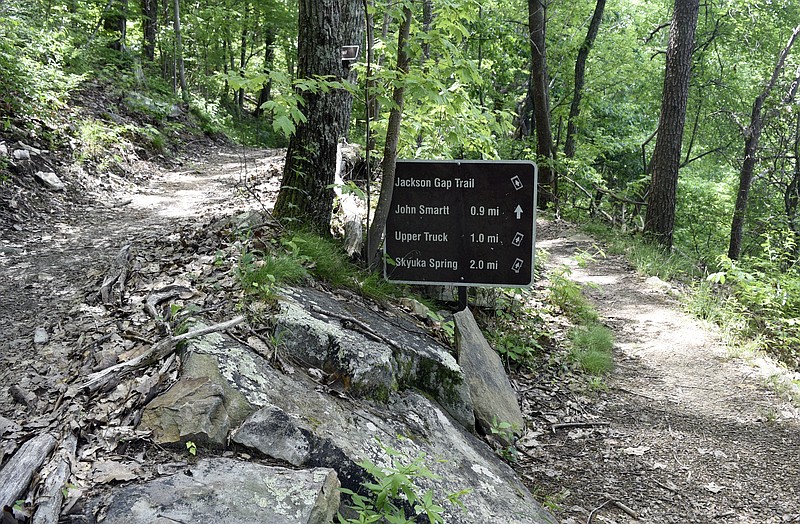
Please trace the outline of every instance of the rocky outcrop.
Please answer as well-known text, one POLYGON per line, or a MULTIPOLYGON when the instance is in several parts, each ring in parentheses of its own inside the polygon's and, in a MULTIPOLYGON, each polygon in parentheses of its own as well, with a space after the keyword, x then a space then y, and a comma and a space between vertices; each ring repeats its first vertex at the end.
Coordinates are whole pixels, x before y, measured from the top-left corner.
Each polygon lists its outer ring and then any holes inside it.
POLYGON ((160 444, 184 443, 190 440, 198 444, 210 447, 220 448, 225 447, 229 431, 239 426, 254 409, 249 403, 243 394, 233 387, 220 373, 216 356, 186 350, 184 354, 184 371, 182 377, 164 394, 150 402, 143 411, 140 426, 152 431, 154 440, 160 444))
MULTIPOLYGON (((510 424, 513 432, 520 433, 524 428, 524 419, 518 403, 517 395, 508 378, 499 355, 489 345, 468 308, 454 314, 458 362, 465 374, 475 411, 476 420, 485 433, 490 433, 493 427, 501 423, 510 424)), ((499 436, 508 444, 509 436, 502 432, 499 436)))
POLYGON ((276 319, 276 337, 286 352, 302 362, 341 379, 348 393, 357 397, 386 400, 391 392, 407 389, 417 389, 431 396, 456 420, 469 430, 474 427, 473 407, 468 387, 461 369, 446 348, 428 336, 420 326, 399 315, 388 317, 360 304, 356 301, 336 300, 332 296, 313 289, 288 289, 276 319))
MULTIPOLYGON (((377 312, 354 300, 340 300, 314 289, 293 289, 280 301, 280 311, 276 316, 276 342, 286 364, 277 369, 261 356, 263 352, 216 332, 189 341, 182 350, 185 372, 177 384, 165 395, 151 403, 140 427, 163 437, 166 426, 173 427, 173 437, 198 439, 197 428, 207 427, 203 435, 216 444, 226 433, 233 444, 305 469, 328 468, 335 471, 342 487, 364 494, 364 484, 375 481, 362 465, 365 459, 382 467, 405 465, 419 459, 435 476, 413 478, 418 493, 430 492, 445 509, 445 523, 553 523, 509 467, 474 433, 473 403, 462 370, 444 346, 429 337, 423 329, 397 313, 377 312), (464 491, 463 508, 448 502, 448 495, 464 491), (189 413, 193 402, 196 420, 175 420, 176 411, 189 413)), ((219 503, 226 508, 231 502, 219 503)))
POLYGON ((93 505, 101 504, 107 506, 104 524, 151 524, 157 522, 209 523, 220 524, 327 524, 332 522, 339 505, 340 491, 335 471, 323 468, 299 471, 224 458, 202 459, 182 472, 141 484, 134 484, 115 490, 107 500, 96 500, 93 505))

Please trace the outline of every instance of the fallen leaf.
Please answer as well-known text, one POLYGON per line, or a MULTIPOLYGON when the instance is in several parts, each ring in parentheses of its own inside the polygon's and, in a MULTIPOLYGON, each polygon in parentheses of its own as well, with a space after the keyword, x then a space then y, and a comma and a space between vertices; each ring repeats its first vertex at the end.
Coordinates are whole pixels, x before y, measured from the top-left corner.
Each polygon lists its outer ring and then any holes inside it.
POLYGON ((635 456, 642 456, 652 448, 645 446, 641 446, 635 448, 631 447, 625 448, 623 451, 624 454, 635 456))
POLYGON ((109 460, 105 460, 94 463, 94 469, 92 474, 92 478, 95 483, 103 484, 114 481, 124 481, 138 479, 137 467, 133 465, 109 460))
POLYGON ((716 494, 722 491, 725 487, 717 484, 713 482, 703 486, 705 489, 712 493, 716 494))

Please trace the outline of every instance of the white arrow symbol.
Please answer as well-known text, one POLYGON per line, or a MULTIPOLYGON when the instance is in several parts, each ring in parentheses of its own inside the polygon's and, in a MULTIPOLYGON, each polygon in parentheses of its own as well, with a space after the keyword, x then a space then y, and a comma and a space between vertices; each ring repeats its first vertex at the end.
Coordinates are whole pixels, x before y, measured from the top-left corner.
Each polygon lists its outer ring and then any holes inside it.
POLYGON ((514 211, 518 220, 520 219, 523 212, 523 210, 519 204, 514 211))

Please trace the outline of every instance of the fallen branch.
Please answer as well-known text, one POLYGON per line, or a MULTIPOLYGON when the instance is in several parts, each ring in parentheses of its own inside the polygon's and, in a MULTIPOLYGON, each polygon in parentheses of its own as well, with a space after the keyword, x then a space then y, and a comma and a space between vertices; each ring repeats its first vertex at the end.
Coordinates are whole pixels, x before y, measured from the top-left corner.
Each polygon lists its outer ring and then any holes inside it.
POLYGON ((50 464, 50 472, 44 482, 42 491, 37 500, 37 508, 32 520, 32 524, 58 524, 64 495, 62 490, 69 479, 71 472, 71 466, 74 460, 77 446, 77 436, 70 432, 62 443, 60 451, 50 464))
POLYGON ((638 520, 638 516, 636 512, 622 503, 615 499, 608 499, 592 511, 589 516, 587 520, 587 524, 592 524, 594 517, 596 513, 609 504, 615 506, 633 518, 638 520))
POLYGON ((607 500, 604 502, 599 506, 595 508, 591 511, 587 520, 587 524, 592 524, 595 514, 610 503, 613 501, 611 500, 607 500))
POLYGON ((611 424, 608 422, 603 422, 599 421, 597 422, 579 422, 557 423, 551 425, 551 430, 555 433, 557 429, 572 428, 595 427, 609 426, 611 424))
POLYGON ((56 438, 45 432, 29 440, 22 445, 0 472, 0 506, 13 506, 27 488, 33 476, 56 445, 56 438))
POLYGON ((99 389, 114 377, 118 377, 132 371, 152 364, 169 355, 175 348, 177 344, 185 340, 202 336, 211 333, 225 330, 240 324, 245 321, 245 316, 239 316, 225 322, 201 328, 182 334, 163 339, 151 347, 150 350, 128 361, 122 362, 100 371, 90 374, 86 382, 80 388, 92 391, 99 389))

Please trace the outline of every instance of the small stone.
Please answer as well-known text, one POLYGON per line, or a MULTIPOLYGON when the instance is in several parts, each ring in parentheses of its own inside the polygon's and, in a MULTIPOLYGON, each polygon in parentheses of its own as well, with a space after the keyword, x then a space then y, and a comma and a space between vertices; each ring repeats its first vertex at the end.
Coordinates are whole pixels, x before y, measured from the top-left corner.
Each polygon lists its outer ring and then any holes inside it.
POLYGON ((5 143, 0 143, 0 156, 1 156, 5 157, 9 155, 9 151, 8 148, 5 143))
POLYGON ((36 327, 34 333, 34 341, 33 339, 35 345, 41 345, 47 343, 49 339, 49 336, 45 328, 41 327, 36 327))
POLYGON ((56 191, 62 191, 65 186, 64 184, 58 177, 54 172, 49 172, 37 171, 34 175, 35 178, 40 181, 43 185, 49 189, 56 191))
POLYGON ((26 161, 30 160, 30 154, 27 150, 23 149, 18 149, 13 151, 12 156, 15 160, 22 161, 26 161))

